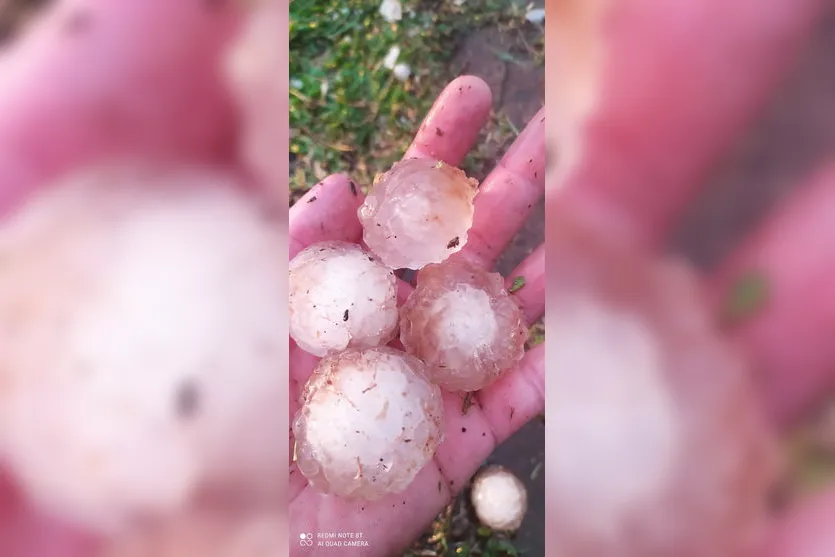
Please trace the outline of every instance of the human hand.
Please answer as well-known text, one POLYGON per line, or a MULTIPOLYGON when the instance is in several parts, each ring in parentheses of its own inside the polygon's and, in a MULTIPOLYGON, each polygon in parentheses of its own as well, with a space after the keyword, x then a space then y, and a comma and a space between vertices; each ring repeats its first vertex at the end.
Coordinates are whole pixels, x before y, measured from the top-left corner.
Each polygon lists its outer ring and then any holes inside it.
MULTIPOLYGON (((593 90, 599 92, 578 145, 583 149, 559 190, 548 196, 548 219, 559 211, 586 219, 602 234, 631 243, 634 249, 662 253, 709 169, 730 147, 774 86, 823 11, 823 3, 812 0, 741 1, 729 12, 721 0, 675 3, 658 0, 623 0, 616 2, 562 2, 558 6, 608 5, 614 12, 607 13, 599 56, 603 66, 593 90)), ((728 331, 749 357, 765 410, 783 434, 835 386, 832 364, 835 352, 831 339, 835 325, 835 293, 829 284, 835 256, 831 226, 835 204, 835 169, 826 166, 801 187, 715 269, 707 273, 704 282, 715 312, 723 312, 733 289, 751 273, 764 279, 766 294, 756 310, 728 331)), ((753 555, 773 557, 806 557, 835 554, 835 536, 831 527, 835 514, 835 491, 829 490, 806 504, 800 502, 776 513, 762 549, 753 555)), ((558 8, 547 20, 549 42, 546 57, 552 67, 565 67, 589 53, 560 42, 560 36, 570 40, 579 37, 559 28, 558 8)), ((585 78, 584 67, 572 75, 548 71, 549 109, 576 108, 579 104, 561 106, 560 88, 577 86, 570 78, 585 78)), ((578 123, 567 113, 556 118, 549 114, 551 124, 578 123)))
MULTIPOLYGON (((237 11, 218 2, 171 2, 167 0, 138 0, 114 3, 106 0, 63 0, 54 3, 20 40, 10 45, 0 54, 0 215, 5 215, 44 183, 68 171, 107 157, 142 156, 200 163, 236 164, 235 143, 237 115, 222 72, 222 57, 238 24, 237 11)), ((0 552, 5 557, 90 557, 94 540, 30 507, 6 474, 0 480, 0 552)))
MULTIPOLYGON (((544 409, 544 345, 540 345, 527 352, 523 360, 502 379, 473 396, 473 405, 464 414, 462 395, 444 392, 445 438, 432 461, 420 473, 405 492, 376 502, 349 501, 316 492, 292 463, 290 470, 290 535, 292 552, 310 553, 295 543, 300 533, 348 531, 362 533, 369 546, 358 550, 364 555, 392 556, 410 544, 434 517, 465 484, 496 445, 544 409)), ((468 242, 458 256, 467 258, 489 270, 544 194, 545 146, 545 110, 539 111, 509 149, 500 163, 482 183, 475 201, 475 216, 468 242)), ((465 76, 450 83, 433 106, 404 157, 427 157, 458 166, 473 144, 492 107, 489 87, 478 78, 465 76)), ((363 235, 356 213, 363 200, 362 192, 344 175, 332 175, 315 186, 290 209, 290 257, 309 245, 325 240, 361 241, 363 235)), ((513 294, 531 325, 544 313, 544 248, 540 246, 510 276, 508 285, 517 276, 525 276, 525 285, 513 294)), ((297 411, 300 392, 318 360, 293 344, 290 352, 291 416, 297 411)), ((411 287, 401 280, 399 295, 401 304, 411 287)))

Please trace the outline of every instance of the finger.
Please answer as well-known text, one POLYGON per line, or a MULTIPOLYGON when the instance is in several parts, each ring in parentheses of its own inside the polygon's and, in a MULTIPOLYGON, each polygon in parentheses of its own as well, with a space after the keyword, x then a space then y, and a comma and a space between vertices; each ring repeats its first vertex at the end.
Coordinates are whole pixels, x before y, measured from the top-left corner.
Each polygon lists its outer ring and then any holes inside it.
MULTIPOLYGON (((575 93, 582 82, 591 94, 582 98, 584 105, 593 107, 575 131, 578 156, 554 196, 613 236, 628 238, 641 245, 659 246, 672 224, 698 188, 702 175, 742 130, 764 100, 826 4, 817 0, 739 0, 729 9, 726 0, 706 0, 698 2, 669 2, 665 0, 627 0, 607 3, 611 11, 603 11, 605 35, 594 38, 598 62, 578 67, 582 74, 548 73, 547 90, 558 91, 564 86, 575 93)), ((571 114, 559 115, 560 106, 570 106, 571 97, 558 95, 548 100, 555 111, 548 120, 555 126, 574 119, 571 114)), ((559 62, 559 50, 548 52, 548 58, 559 62)), ((549 41, 550 48, 560 48, 556 41, 549 41)), ((549 19, 551 26, 561 22, 549 19)))
POLYGON ((475 212, 473 225, 468 234, 468 241, 460 253, 465 257, 485 268, 490 268, 524 223, 544 194, 546 157, 545 142, 545 117, 543 108, 535 115, 498 164, 480 186, 475 201, 475 212))
POLYGON ((232 8, 214 8, 211 2, 171 2, 167 0, 136 0, 116 3, 103 0, 66 0, 55 4, 0 60, 0 210, 7 209, 35 185, 73 167, 104 156, 125 154, 204 158, 221 156, 230 153, 234 116, 223 83, 219 60, 236 23, 232 8))
POLYGON ((527 325, 532 325, 544 314, 545 308, 545 247, 543 243, 537 248, 517 267, 511 273, 506 280, 506 286, 511 292, 524 313, 527 325))
MULTIPOLYGON (((448 501, 450 497, 445 480, 435 465, 430 463, 419 472, 414 480, 403 493, 390 495, 374 502, 348 500, 322 494, 309 487, 302 490, 290 503, 290 537, 297 539, 300 532, 355 532, 368 544, 352 554, 367 557, 388 557, 394 555, 401 555, 402 551, 414 542, 448 501)), ((307 551, 303 549, 290 555, 306 555, 307 551)))
POLYGON ((835 333, 835 291, 832 287, 832 274, 835 269, 835 236, 832 232, 832 224, 835 220, 835 165, 810 178, 808 184, 741 247, 717 273, 711 284, 711 293, 715 306, 725 313, 739 303, 740 297, 757 295, 751 289, 759 289, 759 301, 736 319, 732 330, 752 359, 768 410, 779 423, 788 425, 835 386, 835 344, 831 341, 835 333))
POLYGON ((541 344, 529 350, 514 371, 505 376, 478 394, 482 410, 497 444, 501 443, 521 427, 543 412, 545 400, 545 345, 541 344))
POLYGON ((475 143, 481 130, 489 116, 492 104, 492 96, 488 85, 478 77, 470 76, 461 76, 452 81, 439 96, 425 118, 413 142, 405 153, 404 158, 416 157, 437 159, 453 166, 458 166, 475 143))
POLYGON ((527 352, 522 360, 499 380, 488 387, 467 397, 461 393, 443 393, 444 401, 445 439, 436 452, 435 459, 453 494, 461 489, 498 445, 525 423, 543 411, 544 405, 544 346, 540 345, 527 352))
POLYGON ((24 500, 21 493, 16 489, 10 476, 4 471, 0 471, 0 546, 4 557, 83 557, 91 555, 95 546, 95 540, 79 531, 33 510, 24 500))
POLYGON ((290 259, 308 246, 325 240, 337 240, 357 243, 362 237, 362 229, 357 216, 357 210, 365 198, 356 184, 344 174, 333 174, 313 187, 289 209, 290 259))
POLYGON ((830 489, 829 491, 815 496, 802 503, 779 522, 775 526, 758 557, 821 557, 835 555, 835 531, 832 527, 835 522, 835 490, 830 489))

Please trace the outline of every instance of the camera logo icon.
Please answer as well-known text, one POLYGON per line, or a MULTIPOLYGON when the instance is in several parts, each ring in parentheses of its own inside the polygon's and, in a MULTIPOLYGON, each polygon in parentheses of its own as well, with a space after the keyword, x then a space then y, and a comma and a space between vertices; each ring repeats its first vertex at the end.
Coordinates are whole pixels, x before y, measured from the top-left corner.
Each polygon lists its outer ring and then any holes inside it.
POLYGON ((310 533, 301 533, 299 536, 300 540, 299 543, 301 547, 313 547, 313 535, 310 533))

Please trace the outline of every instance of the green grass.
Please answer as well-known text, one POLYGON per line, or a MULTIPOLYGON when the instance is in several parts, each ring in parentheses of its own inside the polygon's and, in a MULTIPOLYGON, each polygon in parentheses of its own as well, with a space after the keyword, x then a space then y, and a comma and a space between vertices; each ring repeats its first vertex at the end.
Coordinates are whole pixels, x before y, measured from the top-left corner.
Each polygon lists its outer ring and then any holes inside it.
POLYGON ((421 539, 416 542, 412 548, 404 553, 402 557, 522 557, 526 555, 525 551, 516 544, 510 536, 479 525, 469 500, 469 489, 465 489, 435 520, 431 527, 421 539))
MULTIPOLYGON (((485 25, 523 25, 522 10, 505 0, 466 1, 460 8, 450 1, 424 0, 403 1, 403 19, 397 23, 387 23, 378 12, 380 0, 293 0, 290 4, 290 94, 291 152, 295 157, 291 179, 292 198, 333 172, 349 172, 362 187, 367 187, 377 173, 385 170, 401 156, 435 97, 452 77, 449 64, 457 44, 468 32, 485 25), (382 64, 387 52, 395 45, 401 49, 398 60, 411 66, 412 76, 402 83, 382 64)), ((488 131, 493 130, 488 146, 470 156, 466 163, 475 167, 507 142, 503 139, 514 132, 513 125, 499 115, 495 115, 488 131)))

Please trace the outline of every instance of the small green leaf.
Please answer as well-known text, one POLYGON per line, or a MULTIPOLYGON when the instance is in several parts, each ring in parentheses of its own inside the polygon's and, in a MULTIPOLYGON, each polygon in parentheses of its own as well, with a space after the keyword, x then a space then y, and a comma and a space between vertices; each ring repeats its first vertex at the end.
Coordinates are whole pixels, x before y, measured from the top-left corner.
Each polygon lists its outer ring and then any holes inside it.
POLYGON ((515 277, 511 286, 508 291, 509 293, 513 293, 525 286, 525 276, 519 276, 515 277))
POLYGON ((492 534, 492 530, 489 527, 483 526, 482 526, 477 529, 477 534, 481 537, 489 538, 492 534))
POLYGON ((751 317, 765 306, 769 298, 768 280, 762 272, 752 271, 741 276, 732 286, 728 294, 722 309, 722 321, 733 325, 751 317))

